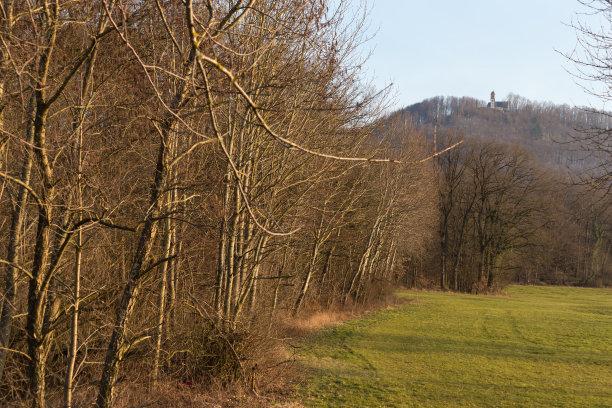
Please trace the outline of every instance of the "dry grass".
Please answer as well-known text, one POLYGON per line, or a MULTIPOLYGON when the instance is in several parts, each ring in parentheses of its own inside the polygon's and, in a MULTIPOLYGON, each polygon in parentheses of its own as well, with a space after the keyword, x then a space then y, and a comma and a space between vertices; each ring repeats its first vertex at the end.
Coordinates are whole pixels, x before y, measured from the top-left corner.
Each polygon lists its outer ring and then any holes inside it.
POLYGON ((227 408, 250 407, 268 407, 267 399, 245 391, 243 387, 233 386, 223 389, 210 385, 189 385, 177 382, 162 381, 152 386, 141 386, 127 385, 119 391, 116 406, 120 408, 152 407, 199 408, 227 408))
MULTIPOLYGON (((295 385, 286 381, 296 376, 287 376, 286 380, 275 378, 273 382, 262 379, 262 389, 257 392, 250 391, 240 384, 222 387, 217 384, 186 384, 181 381, 161 380, 156 383, 148 382, 139 382, 126 380, 117 385, 115 403, 115 408, 247 408, 266 408, 271 406, 289 408, 301 408, 302 406, 291 401, 295 395, 293 391, 295 385)), ((79 408, 90 407, 96 396, 96 387, 90 387, 87 391, 83 390, 75 396, 74 407, 79 408)), ((52 408, 63 406, 61 396, 50 400, 48 406, 52 408)), ((25 407, 25 405, 16 405, 11 407, 25 407)))
POLYGON ((362 314, 354 310, 334 311, 330 310, 328 311, 318 311, 307 315, 290 318, 280 322, 280 330, 285 336, 298 339, 313 333, 324 328, 340 324, 346 321, 357 317, 362 314))
POLYGON ((337 308, 331 308, 327 310, 315 310, 307 311, 296 317, 288 318, 278 322, 279 333, 291 339, 301 339, 325 328, 342 324, 346 321, 362 317, 372 312, 384 310, 391 310, 400 305, 410 302, 411 300, 405 298, 394 296, 389 296, 388 298, 366 306, 360 305, 352 305, 347 307, 337 308))

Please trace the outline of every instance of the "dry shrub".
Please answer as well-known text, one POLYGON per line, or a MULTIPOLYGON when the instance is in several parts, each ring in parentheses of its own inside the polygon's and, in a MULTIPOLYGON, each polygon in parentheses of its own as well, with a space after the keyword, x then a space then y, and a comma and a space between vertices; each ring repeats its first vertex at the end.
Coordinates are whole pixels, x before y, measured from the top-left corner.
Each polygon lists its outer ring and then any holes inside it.
POLYGON ((280 334, 293 338, 300 338, 308 335, 320 329, 340 324, 345 321, 358 316, 357 310, 353 309, 351 310, 328 310, 316 311, 309 313, 303 313, 300 316, 286 319, 279 324, 280 334))
POLYGON ((219 323, 211 319, 198 321, 190 327, 177 327, 171 334, 167 341, 169 351, 167 364, 172 376, 186 384, 207 383, 213 379, 224 385, 231 384, 237 380, 247 378, 249 371, 249 361, 248 350, 254 340, 252 334, 240 329, 230 330, 219 327, 219 323))
POLYGON ((284 401, 277 398, 273 399, 247 392, 242 387, 232 386, 225 389, 213 389, 209 386, 201 385, 188 386, 180 382, 164 380, 154 384, 144 385, 137 385, 127 384, 119 387, 115 404, 116 408, 150 407, 155 408, 267 408, 271 406, 282 408, 303 408, 300 404, 288 400, 284 401))
POLYGON ((373 278, 369 283, 361 299, 361 303, 368 305, 368 308, 375 309, 393 302, 397 288, 396 283, 386 280, 373 278))
POLYGON ((391 308, 409 301, 409 300, 395 296, 391 290, 385 290, 384 296, 372 296, 370 301, 364 304, 358 303, 348 303, 344 305, 339 304, 329 308, 322 307, 319 309, 307 308, 296 317, 287 317, 276 322, 276 327, 279 328, 276 334, 295 339, 299 339, 307 336, 325 328, 341 324, 349 320, 358 318, 370 312, 391 308))
POLYGON ((243 389, 248 393, 257 394, 260 390, 265 393, 268 388, 274 387, 273 383, 283 376, 283 367, 291 361, 280 341, 268 335, 266 329, 251 325, 247 327, 240 324, 229 326, 212 317, 196 316, 191 325, 185 325, 172 330, 166 342, 167 358, 165 371, 169 376, 185 385, 207 384, 211 387, 219 390, 235 388, 243 389))
MULTIPOLYGON (((25 374, 26 373, 28 361, 22 354, 12 353, 7 358, 5 368, 3 374, 2 381, 0 381, 0 401, 18 401, 25 398, 27 394, 28 380, 25 374)), ((18 347, 11 345, 14 350, 18 347)), ((0 407, 4 407, 3 406, 0 402, 0 407)), ((20 349, 25 349, 25 347, 20 349)))

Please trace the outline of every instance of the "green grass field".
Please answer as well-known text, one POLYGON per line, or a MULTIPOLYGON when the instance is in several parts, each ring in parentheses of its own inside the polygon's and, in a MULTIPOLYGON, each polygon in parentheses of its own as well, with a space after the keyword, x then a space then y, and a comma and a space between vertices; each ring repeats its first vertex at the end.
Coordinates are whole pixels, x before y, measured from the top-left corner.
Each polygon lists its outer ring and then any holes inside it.
POLYGON ((310 407, 612 407, 612 290, 550 287, 514 287, 507 289, 507 296, 478 296, 428 292, 404 292, 399 295, 412 301, 394 311, 377 312, 364 319, 352 321, 325 331, 305 344, 301 362, 315 374, 299 389, 302 404, 310 407))

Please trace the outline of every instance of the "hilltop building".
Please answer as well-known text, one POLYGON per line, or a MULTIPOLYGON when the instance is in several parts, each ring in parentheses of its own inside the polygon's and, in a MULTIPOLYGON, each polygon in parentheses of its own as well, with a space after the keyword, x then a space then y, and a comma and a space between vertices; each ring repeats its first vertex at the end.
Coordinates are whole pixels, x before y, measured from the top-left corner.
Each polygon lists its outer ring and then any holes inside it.
POLYGON ((509 103, 506 101, 496 102, 495 97, 495 93, 493 90, 491 93, 491 97, 490 101, 487 105, 487 107, 491 109, 503 111, 507 111, 509 108, 509 103))

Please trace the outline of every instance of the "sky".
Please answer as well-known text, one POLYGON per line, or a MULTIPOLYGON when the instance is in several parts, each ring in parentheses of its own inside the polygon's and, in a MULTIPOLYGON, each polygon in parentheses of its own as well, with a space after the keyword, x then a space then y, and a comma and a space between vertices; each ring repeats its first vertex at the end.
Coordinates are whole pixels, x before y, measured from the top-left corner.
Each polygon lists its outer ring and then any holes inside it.
POLYGON ((375 36, 364 46, 371 51, 371 56, 365 65, 365 75, 371 79, 378 89, 393 82, 395 96, 392 108, 398 109, 434 96, 467 96, 489 101, 491 91, 495 91, 498 102, 511 92, 535 101, 580 106, 601 106, 601 102, 586 93, 568 71, 575 71, 575 67, 558 52, 571 52, 577 43, 574 29, 566 25, 577 20, 576 12, 587 11, 577 0, 370 0, 369 32, 375 36))

